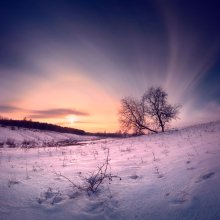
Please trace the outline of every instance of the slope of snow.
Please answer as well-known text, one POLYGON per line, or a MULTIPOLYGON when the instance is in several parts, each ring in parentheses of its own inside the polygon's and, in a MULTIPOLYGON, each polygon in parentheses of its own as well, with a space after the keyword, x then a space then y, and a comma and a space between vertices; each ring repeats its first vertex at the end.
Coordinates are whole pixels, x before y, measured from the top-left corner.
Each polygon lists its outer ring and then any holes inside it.
POLYGON ((25 142, 30 142, 30 145, 39 146, 44 146, 50 143, 54 144, 63 141, 69 141, 74 142, 81 141, 85 141, 97 139, 98 138, 93 136, 79 135, 67 133, 62 133, 50 131, 44 131, 33 129, 17 128, 13 128, 13 130, 9 127, 0 127, 0 143, 1 143, 7 146, 7 142, 11 142, 15 144, 16 146, 20 146, 25 142))
POLYGON ((20 148, 0 148, 0 220, 8 220, 51 219, 55 220, 62 219, 68 220, 77 219, 103 219, 174 220, 220 220, 220 193, 219 189, 220 181, 220 123, 216 122, 164 133, 123 139, 107 140, 89 143, 79 146, 71 146, 59 148, 54 147, 24 149, 20 148), (89 176, 105 161, 107 148, 110 152, 111 174, 120 176, 122 180, 115 178, 110 185, 106 181, 97 193, 91 194, 74 189, 69 181, 57 174, 61 173, 75 183, 81 185, 85 182, 80 176, 89 176))

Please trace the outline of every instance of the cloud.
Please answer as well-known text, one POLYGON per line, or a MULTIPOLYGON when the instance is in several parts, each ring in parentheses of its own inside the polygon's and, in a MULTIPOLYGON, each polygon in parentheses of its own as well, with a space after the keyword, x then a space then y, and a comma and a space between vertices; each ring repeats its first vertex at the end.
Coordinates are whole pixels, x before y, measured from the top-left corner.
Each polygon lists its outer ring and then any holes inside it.
POLYGON ((28 118, 38 118, 36 119, 45 118, 51 118, 62 117, 68 115, 87 116, 89 116, 89 113, 86 112, 73 109, 65 108, 55 108, 43 110, 31 110, 25 109, 10 105, 0 105, 0 113, 4 113, 21 112, 25 112, 29 114, 28 118))
POLYGON ((0 112, 2 113, 6 113, 18 111, 23 110, 21 108, 13 107, 15 106, 5 105, 0 105, 0 112))
POLYGON ((72 114, 72 115, 83 116, 89 116, 89 113, 73 109, 57 108, 53 108, 55 109, 41 110, 33 110, 29 112, 32 114, 28 116, 31 118, 49 118, 60 117, 72 114))

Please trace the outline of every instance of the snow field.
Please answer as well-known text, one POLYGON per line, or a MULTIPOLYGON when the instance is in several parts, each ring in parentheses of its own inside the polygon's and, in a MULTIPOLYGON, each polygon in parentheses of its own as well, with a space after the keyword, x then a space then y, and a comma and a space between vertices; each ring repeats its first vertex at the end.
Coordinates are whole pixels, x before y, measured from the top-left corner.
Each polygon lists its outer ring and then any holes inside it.
POLYGON ((220 123, 216 122, 163 133, 123 139, 111 139, 89 142, 83 145, 77 146, 33 148, 28 149, 14 148, 0 148, 0 220, 51 219, 118 219, 183 220, 187 219, 212 220, 220 220, 220 194, 219 190, 220 180, 220 123), (59 172, 77 184, 84 184, 82 176, 89 176, 93 171, 97 170, 97 166, 102 164, 106 158, 107 148, 110 152, 110 166, 112 174, 120 176, 122 180, 115 178, 110 185, 107 181, 101 185, 97 193, 89 195, 85 192, 74 189, 66 179, 58 175, 59 172))

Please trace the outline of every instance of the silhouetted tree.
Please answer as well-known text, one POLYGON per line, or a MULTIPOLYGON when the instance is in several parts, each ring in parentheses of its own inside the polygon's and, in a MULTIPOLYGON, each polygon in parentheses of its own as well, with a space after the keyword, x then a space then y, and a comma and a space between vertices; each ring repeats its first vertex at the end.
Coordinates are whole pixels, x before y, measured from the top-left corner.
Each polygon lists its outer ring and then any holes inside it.
POLYGON ((142 102, 145 107, 146 114, 148 114, 153 120, 155 125, 159 128, 161 128, 162 132, 166 131, 165 130, 165 125, 171 121, 172 119, 176 119, 179 112, 180 106, 181 105, 174 105, 168 104, 167 99, 168 94, 160 87, 154 88, 156 87, 152 87, 147 91, 145 92, 142 98, 142 102))
POLYGON ((131 130, 135 133, 138 134, 142 134, 143 132, 143 130, 149 130, 149 131, 157 133, 157 131, 150 128, 148 124, 146 119, 145 112, 146 112, 145 107, 143 104, 143 102, 141 102, 130 97, 127 97, 121 100, 121 108, 119 112, 119 121, 121 125, 121 129, 125 132, 127 132, 131 130))
POLYGON ((179 112, 180 105, 174 105, 168 104, 167 99, 167 93, 160 87, 152 87, 145 92, 140 101, 130 97, 124 98, 121 101, 121 108, 119 112, 119 120, 122 130, 126 132, 131 131, 135 133, 140 134, 145 130, 152 132, 157 133, 160 127, 163 133, 165 130, 165 125, 171 121, 172 119, 176 119, 179 112))

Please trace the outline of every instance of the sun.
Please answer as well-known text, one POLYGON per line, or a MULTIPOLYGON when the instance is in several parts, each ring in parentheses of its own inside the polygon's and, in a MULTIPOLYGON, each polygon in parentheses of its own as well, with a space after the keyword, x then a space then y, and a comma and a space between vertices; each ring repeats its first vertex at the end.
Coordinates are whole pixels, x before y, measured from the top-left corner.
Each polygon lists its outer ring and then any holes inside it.
POLYGON ((66 116, 66 118, 69 124, 74 124, 77 120, 75 116, 73 115, 70 115, 66 116))

